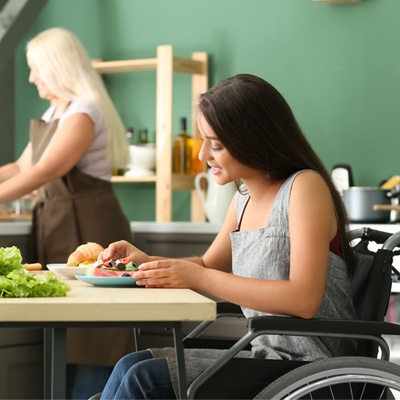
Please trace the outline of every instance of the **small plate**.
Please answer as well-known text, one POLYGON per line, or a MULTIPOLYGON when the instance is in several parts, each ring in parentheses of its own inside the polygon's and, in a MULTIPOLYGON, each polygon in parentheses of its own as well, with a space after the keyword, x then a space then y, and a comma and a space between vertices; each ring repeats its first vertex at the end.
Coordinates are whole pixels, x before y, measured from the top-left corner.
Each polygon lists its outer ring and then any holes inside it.
POLYGON ((113 276, 107 277, 109 276, 87 276, 83 274, 74 275, 77 279, 95 286, 99 286, 106 287, 104 286, 113 287, 138 287, 136 284, 136 279, 131 277, 113 276))
POLYGON ((54 263, 56 264, 47 264, 47 268, 52 272, 61 277, 65 279, 74 279, 76 274, 84 274, 86 270, 87 266, 88 265, 82 266, 67 266, 66 264, 58 263, 60 264, 54 263))

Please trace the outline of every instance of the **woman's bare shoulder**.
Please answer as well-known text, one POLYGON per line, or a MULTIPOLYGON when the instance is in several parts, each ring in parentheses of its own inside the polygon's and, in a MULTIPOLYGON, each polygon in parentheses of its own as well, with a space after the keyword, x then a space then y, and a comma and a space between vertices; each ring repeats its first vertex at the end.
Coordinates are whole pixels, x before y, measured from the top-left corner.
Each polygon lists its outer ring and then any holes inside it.
POLYGON ((304 171, 295 178, 293 185, 291 195, 291 204, 297 204, 301 208, 316 207, 319 209, 331 210, 333 206, 332 196, 329 188, 323 177, 318 173, 311 171, 304 171))

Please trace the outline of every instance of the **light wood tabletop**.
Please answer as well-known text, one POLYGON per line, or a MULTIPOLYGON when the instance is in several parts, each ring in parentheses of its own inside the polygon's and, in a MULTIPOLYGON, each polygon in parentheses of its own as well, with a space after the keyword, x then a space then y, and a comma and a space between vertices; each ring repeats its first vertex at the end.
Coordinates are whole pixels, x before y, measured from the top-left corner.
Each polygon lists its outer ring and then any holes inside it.
POLYGON ((179 375, 180 397, 186 398, 186 381, 183 351, 182 321, 199 321, 216 319, 216 301, 189 289, 157 289, 129 287, 99 287, 74 279, 63 281, 72 287, 65 297, 41 298, 0 298, 0 327, 44 327, 45 368, 45 399, 65 399, 66 381, 66 328, 71 327, 94 327, 127 326, 138 327, 152 325, 172 328, 179 375))
POLYGON ((109 287, 99 287, 74 279, 62 281, 71 286, 72 290, 64 297, 42 298, 5 298, 0 300, 0 321, 6 321, 55 322, 59 321, 84 322, 97 321, 101 322, 112 321, 122 322, 143 321, 194 321, 213 320, 216 316, 216 305, 214 301, 189 289, 164 289, 109 287))

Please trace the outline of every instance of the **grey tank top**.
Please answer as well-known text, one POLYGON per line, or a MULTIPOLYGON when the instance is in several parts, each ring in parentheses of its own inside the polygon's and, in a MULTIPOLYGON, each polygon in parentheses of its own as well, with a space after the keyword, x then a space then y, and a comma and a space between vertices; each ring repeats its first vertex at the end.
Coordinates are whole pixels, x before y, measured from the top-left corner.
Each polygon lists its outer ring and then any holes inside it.
MULTIPOLYGON (((231 233, 233 267, 233 273, 237 275, 259 279, 288 279, 290 268, 290 241, 288 219, 288 210, 291 190, 293 182, 300 171, 287 179, 278 192, 270 216, 267 227, 259 230, 246 232, 235 231, 231 233)), ((252 341, 252 351, 244 350, 238 353, 237 357, 250 358, 261 358, 311 361, 336 356, 347 356, 355 354, 356 341, 342 339, 297 337, 278 335, 262 335, 252 341)), ((350 295, 350 286, 344 261, 335 254, 330 253, 328 275, 325 295, 322 304, 315 317, 320 318, 331 318, 354 319, 356 315, 350 295)), ((185 349, 185 359, 187 382, 191 381, 224 354, 226 350, 208 349, 185 349)), ((151 348, 153 357, 166 357, 172 382, 176 394, 177 392, 177 373, 175 359, 175 352, 173 348, 165 348, 161 349, 151 348)), ((236 208, 239 224, 249 196, 236 193, 236 208)), ((259 316, 268 314, 242 307, 243 312, 246 317, 259 316)))
MULTIPOLYGON (((231 233, 233 269, 235 275, 258 279, 275 280, 289 280, 290 266, 290 247, 289 218, 288 213, 291 191, 294 180, 303 171, 299 171, 288 178, 279 189, 273 205, 268 223, 265 228, 253 231, 241 232, 239 229, 231 233)), ((263 335, 252 341, 254 356, 258 358, 274 358, 312 360, 328 357, 354 354, 356 348, 353 341, 329 338, 314 338, 273 335, 263 335)), ((343 259, 330 251, 328 274, 325 294, 321 305, 315 317, 322 318, 354 319, 356 315, 350 293, 350 284, 345 263, 343 259)), ((239 226, 248 200, 250 195, 237 193, 236 208, 239 226)), ((247 318, 255 316, 268 315, 262 312, 242 307, 243 313, 247 318)), ((246 191, 243 186, 241 192, 246 191)))

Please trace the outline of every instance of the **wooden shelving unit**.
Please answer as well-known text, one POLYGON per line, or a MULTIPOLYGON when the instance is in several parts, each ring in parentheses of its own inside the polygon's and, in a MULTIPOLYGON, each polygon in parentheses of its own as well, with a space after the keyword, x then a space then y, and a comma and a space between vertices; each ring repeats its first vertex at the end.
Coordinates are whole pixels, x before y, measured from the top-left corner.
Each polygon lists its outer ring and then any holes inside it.
MULTIPOLYGON (((205 52, 192 52, 192 59, 173 56, 173 47, 169 45, 157 46, 157 57, 148 59, 108 61, 93 60, 93 65, 100 74, 154 70, 156 71, 156 165, 156 176, 135 178, 121 176, 113 178, 113 182, 135 183, 140 182, 154 182, 156 197, 156 222, 169 222, 172 218, 172 190, 191 190, 191 220, 196 223, 205 221, 203 207, 194 188, 194 176, 172 174, 172 115, 173 93, 173 73, 184 73, 192 75, 192 113, 194 112, 198 94, 208 89, 208 58, 205 52)), ((195 116, 192 115, 192 137, 199 137, 195 116)))

